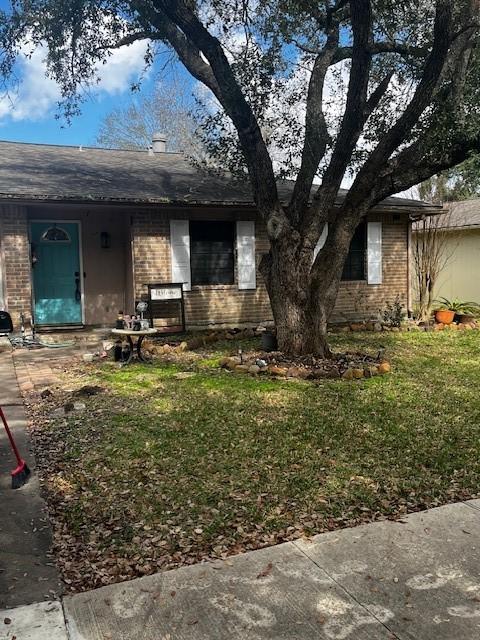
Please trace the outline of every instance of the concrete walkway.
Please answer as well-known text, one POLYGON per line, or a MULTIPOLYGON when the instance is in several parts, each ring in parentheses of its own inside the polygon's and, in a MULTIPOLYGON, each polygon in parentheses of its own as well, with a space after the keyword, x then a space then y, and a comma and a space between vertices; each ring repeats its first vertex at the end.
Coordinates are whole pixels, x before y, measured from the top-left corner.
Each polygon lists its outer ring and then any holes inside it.
POLYGON ((10 472, 16 465, 3 427, 0 423, 0 610, 56 597, 61 593, 61 587, 53 559, 49 555, 51 535, 43 499, 41 498, 35 466, 27 431, 25 413, 18 387, 11 353, 4 352, 0 354, 0 402, 21 453, 32 472, 30 479, 21 489, 12 490, 10 472))
POLYGON ((70 640, 241 640, 308 640, 312 639, 339 640, 475 640, 480 638, 480 501, 451 505, 408 516, 403 523, 381 522, 317 536, 312 542, 299 541, 237 556, 227 561, 184 568, 65 598, 64 605, 70 640))
POLYGON ((477 640, 480 636, 480 500, 446 506, 407 516, 403 522, 382 522, 320 535, 310 541, 298 541, 240 555, 224 561, 178 569, 68 597, 56 602, 0 611, 0 640, 120 640, 477 640))

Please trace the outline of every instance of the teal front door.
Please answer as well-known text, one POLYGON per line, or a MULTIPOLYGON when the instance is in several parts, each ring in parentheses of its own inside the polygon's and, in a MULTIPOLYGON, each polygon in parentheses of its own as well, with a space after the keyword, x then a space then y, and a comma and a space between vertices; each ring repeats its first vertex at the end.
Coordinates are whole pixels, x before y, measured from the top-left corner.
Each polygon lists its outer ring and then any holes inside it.
POLYGON ((32 261, 33 269, 34 318, 36 325, 66 325, 82 323, 82 298, 79 243, 79 223, 69 222, 31 222, 32 261))

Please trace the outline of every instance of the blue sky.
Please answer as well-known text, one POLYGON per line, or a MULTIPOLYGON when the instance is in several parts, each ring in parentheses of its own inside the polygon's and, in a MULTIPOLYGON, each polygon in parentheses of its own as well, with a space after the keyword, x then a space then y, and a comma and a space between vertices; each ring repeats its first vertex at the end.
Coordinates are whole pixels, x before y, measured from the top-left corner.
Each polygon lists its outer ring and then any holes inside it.
MULTIPOLYGON (((0 95, 0 139, 29 142, 82 145, 94 144, 99 125, 103 117, 115 107, 127 104, 132 100, 131 85, 143 75, 145 43, 140 42, 114 53, 108 64, 101 68, 102 79, 99 85, 82 106, 82 114, 74 119, 70 125, 56 118, 59 95, 58 88, 53 81, 45 76, 43 63, 44 52, 37 50, 31 58, 22 57, 19 62, 17 72, 21 81, 19 87, 10 96, 0 95)), ((154 66, 147 74, 142 83, 141 91, 150 91, 155 81, 156 74, 154 66)), ((0 0, 0 8, 6 8, 9 4, 7 0, 0 0)))

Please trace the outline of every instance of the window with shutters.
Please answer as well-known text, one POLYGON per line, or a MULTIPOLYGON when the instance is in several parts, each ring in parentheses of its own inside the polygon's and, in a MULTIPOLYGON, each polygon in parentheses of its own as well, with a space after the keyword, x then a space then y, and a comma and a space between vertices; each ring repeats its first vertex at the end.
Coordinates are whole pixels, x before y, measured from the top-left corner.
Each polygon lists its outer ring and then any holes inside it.
POLYGON ((228 285, 234 283, 234 248, 235 228, 233 222, 221 221, 217 222, 207 221, 190 221, 190 257, 192 285, 228 285))
POLYGON ((366 280, 366 259, 367 237, 367 225, 363 221, 357 228, 351 242, 348 255, 344 267, 342 275, 342 280, 366 280))

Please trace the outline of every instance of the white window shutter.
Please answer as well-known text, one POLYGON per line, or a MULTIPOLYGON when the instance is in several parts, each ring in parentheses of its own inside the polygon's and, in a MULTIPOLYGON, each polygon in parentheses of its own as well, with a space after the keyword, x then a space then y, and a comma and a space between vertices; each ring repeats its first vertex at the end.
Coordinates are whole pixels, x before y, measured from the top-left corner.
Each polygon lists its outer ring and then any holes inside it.
POLYGON ((369 285, 375 285, 382 284, 382 222, 368 222, 367 227, 367 280, 369 285))
POLYGON ((191 290, 190 250, 189 220, 178 220, 170 219, 170 237, 171 259, 172 283, 183 283, 183 288, 186 292, 191 290))
POLYGON ((236 225, 237 247, 237 262, 238 288, 244 290, 256 288, 256 275, 255 252, 255 221, 237 221, 236 225))
POLYGON ((314 250, 314 253, 313 260, 315 260, 318 254, 325 244, 328 234, 328 221, 324 226, 322 232, 314 250))

